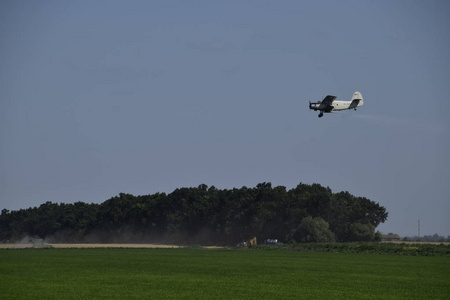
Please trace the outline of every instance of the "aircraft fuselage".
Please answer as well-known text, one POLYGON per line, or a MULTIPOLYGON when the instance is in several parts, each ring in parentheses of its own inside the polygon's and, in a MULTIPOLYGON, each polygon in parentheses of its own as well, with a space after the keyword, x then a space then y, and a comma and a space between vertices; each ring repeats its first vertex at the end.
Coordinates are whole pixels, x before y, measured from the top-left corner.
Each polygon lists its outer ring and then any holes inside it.
MULTIPOLYGON (((326 107, 322 110, 325 112, 337 111, 346 110, 354 108, 355 108, 359 105, 353 105, 352 107, 352 101, 333 101, 332 105, 332 109, 331 107, 326 107)), ((310 104, 310 108, 316 111, 319 110, 319 107, 321 103, 321 101, 316 102, 318 103, 312 103, 310 104)))

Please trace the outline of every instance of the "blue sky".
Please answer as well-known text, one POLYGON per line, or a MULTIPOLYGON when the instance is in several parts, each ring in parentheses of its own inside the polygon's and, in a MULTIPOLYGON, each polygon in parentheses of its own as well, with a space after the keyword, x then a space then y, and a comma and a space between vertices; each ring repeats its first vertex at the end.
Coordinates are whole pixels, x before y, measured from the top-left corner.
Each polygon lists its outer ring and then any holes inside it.
POLYGON ((450 171, 449 149, 450 41, 448 37, 450 5, 447 1, 238 1, 22 1, 1 1, 0 9, 0 207, 12 210, 37 206, 47 201, 69 203, 78 201, 100 203, 122 192, 143 195, 205 184, 219 188, 252 187, 263 181, 293 189, 298 183, 320 183, 336 192, 344 191, 376 201, 387 208, 390 217, 377 230, 408 236, 417 235, 417 220, 421 221, 421 234, 450 235, 450 171), (329 94, 348 100, 357 89, 364 96, 364 106, 358 110, 325 115, 321 120, 308 107, 308 101, 317 101, 329 94))

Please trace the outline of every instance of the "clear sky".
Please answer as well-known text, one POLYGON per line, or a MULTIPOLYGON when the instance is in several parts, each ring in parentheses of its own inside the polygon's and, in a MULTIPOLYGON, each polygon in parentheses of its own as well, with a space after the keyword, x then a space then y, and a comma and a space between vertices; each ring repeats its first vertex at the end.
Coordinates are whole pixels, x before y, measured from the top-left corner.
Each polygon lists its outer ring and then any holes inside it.
POLYGON ((77 201, 100 203, 122 192, 141 195, 172 191, 180 187, 195 187, 202 183, 222 189, 255 185, 262 182, 294 188, 298 183, 317 183, 331 188, 333 192, 348 191, 354 195, 366 197, 388 208, 389 219, 377 229, 384 233, 393 232, 405 236, 417 236, 419 218, 422 234, 450 235, 450 50, 449 27, 450 1, 260 1, 0 1, 0 207, 12 210, 37 206, 47 201, 71 203, 77 201), (347 111, 318 118, 317 113, 308 109, 308 101, 317 101, 330 94, 349 101, 354 91, 361 91, 365 105, 357 111, 347 111))

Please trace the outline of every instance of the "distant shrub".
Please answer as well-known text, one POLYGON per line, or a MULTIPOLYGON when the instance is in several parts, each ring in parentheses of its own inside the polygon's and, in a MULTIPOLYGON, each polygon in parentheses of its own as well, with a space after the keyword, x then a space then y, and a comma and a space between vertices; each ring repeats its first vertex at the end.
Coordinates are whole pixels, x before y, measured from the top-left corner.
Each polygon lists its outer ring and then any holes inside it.
POLYGON ((421 244, 399 243, 387 243, 365 242, 354 242, 350 243, 298 243, 286 245, 260 246, 256 247, 256 249, 263 250, 280 250, 289 251, 322 252, 353 253, 371 253, 395 255, 410 256, 450 256, 450 244, 421 244))

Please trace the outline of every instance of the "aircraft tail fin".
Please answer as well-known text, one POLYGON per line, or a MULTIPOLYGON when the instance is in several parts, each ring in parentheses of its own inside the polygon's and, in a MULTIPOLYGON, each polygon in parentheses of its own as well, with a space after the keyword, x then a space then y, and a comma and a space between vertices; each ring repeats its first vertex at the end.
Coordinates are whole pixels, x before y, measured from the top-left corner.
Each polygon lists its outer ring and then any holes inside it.
POLYGON ((353 105, 353 103, 357 106, 362 106, 363 104, 363 98, 361 93, 357 91, 355 91, 351 99, 352 103, 353 105))

